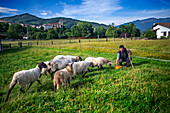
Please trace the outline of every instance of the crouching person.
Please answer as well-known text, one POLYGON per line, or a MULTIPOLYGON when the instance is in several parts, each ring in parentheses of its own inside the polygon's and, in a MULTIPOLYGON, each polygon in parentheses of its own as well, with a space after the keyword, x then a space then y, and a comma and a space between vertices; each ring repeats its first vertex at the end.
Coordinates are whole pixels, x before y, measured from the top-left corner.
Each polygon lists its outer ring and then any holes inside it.
POLYGON ((132 59, 132 58, 129 57, 128 54, 132 55, 132 53, 128 48, 124 48, 123 44, 122 46, 121 44, 119 48, 121 50, 119 51, 118 52, 116 62, 116 66, 118 66, 118 61, 119 63, 119 65, 122 66, 122 62, 126 62, 125 66, 128 67, 129 64, 132 59), (130 58, 130 59, 129 60, 129 58, 130 58))

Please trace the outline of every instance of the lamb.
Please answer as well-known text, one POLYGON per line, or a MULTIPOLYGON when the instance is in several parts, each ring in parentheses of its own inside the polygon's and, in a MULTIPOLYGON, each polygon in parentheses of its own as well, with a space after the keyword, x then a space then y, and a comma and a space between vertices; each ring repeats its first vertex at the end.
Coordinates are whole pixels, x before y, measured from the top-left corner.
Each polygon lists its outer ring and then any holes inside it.
POLYGON ((69 88, 70 86, 70 79, 73 77, 72 64, 70 65, 69 63, 66 67, 66 68, 63 69, 58 71, 55 73, 53 82, 54 86, 54 90, 56 93, 56 86, 58 91, 59 87, 59 80, 62 84, 62 87, 64 92, 64 87, 66 83, 67 80, 69 84, 69 88))
POLYGON ((81 77, 84 77, 87 72, 89 66, 93 66, 93 62, 79 61, 81 62, 74 62, 73 65, 73 73, 74 75, 78 74, 82 72, 83 76, 81 77))
POLYGON ((12 80, 10 84, 10 88, 8 92, 8 94, 6 100, 7 102, 9 97, 9 96, 12 90, 17 83, 19 83, 20 87, 21 85, 20 91, 24 93, 26 92, 22 89, 29 83, 30 83, 30 84, 27 90, 31 87, 32 84, 36 81, 40 84, 42 83, 37 79, 39 79, 42 68, 47 68, 47 65, 43 62, 40 63, 38 63, 38 64, 35 68, 28 70, 23 70, 15 73, 12 80))
POLYGON ((96 57, 98 58, 92 57, 88 57, 84 60, 87 62, 93 62, 93 66, 97 66, 98 68, 97 70, 99 70, 99 66, 102 68, 103 68, 103 64, 108 64, 110 67, 112 63, 110 63, 112 62, 102 57, 96 57))

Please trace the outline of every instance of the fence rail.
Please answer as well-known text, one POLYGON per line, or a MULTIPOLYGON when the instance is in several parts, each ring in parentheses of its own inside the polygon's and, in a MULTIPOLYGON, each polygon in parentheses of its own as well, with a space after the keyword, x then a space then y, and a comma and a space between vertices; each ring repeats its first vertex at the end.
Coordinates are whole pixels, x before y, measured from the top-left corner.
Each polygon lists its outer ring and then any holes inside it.
MULTIPOLYGON (((15 42, 17 41, 11 41, 5 42, 5 41, 1 44, 1 48, 2 50, 7 49, 15 48, 16 47, 21 47, 19 48, 32 46, 45 45, 59 45, 73 43, 77 43, 92 42, 103 42, 116 41, 120 41, 123 39, 119 38, 106 38, 94 39, 88 38, 90 39, 66 39, 62 40, 64 39, 60 40, 61 39, 57 40, 36 40, 32 41, 34 40, 21 41, 15 42)), ((125 40, 133 40, 129 38, 127 39, 125 40)))

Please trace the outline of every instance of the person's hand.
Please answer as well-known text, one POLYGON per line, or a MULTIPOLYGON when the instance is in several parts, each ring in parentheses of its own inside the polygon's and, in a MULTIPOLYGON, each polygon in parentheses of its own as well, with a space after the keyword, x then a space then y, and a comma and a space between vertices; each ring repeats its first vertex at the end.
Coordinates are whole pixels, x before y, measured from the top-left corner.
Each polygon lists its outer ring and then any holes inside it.
POLYGON ((126 48, 127 51, 130 51, 128 50, 130 49, 126 48))

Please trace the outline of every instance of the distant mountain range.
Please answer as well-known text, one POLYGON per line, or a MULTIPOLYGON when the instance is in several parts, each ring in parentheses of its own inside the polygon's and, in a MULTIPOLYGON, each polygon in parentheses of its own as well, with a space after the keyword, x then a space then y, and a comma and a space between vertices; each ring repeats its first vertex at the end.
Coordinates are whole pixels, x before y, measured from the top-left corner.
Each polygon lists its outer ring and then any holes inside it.
MULTIPOLYGON (((166 23, 170 22, 170 17, 166 17, 168 18, 151 18, 140 20, 138 20, 130 22, 129 23, 134 23, 138 29, 140 29, 141 32, 143 32, 149 29, 152 29, 153 24, 156 23, 166 23)), ((126 25, 127 23, 125 23, 121 25, 126 25)))
MULTIPOLYGON (((47 19, 40 18, 35 16, 28 13, 24 13, 24 14, 12 16, 10 17, 6 17, 0 18, 0 20, 4 20, 8 22, 16 23, 20 23, 34 25, 40 25, 48 23, 60 22, 58 21, 61 19, 63 20, 63 24, 68 28, 70 28, 74 25, 77 25, 78 22, 83 22, 80 20, 69 18, 59 17, 47 19)), ((163 23, 170 22, 170 17, 166 17, 168 18, 151 18, 140 20, 138 20, 130 22, 129 23, 135 23, 136 27, 142 31, 140 32, 143 32, 148 29, 151 29, 153 24, 156 23, 163 23)), ((95 22, 88 22, 92 24, 94 28, 97 28, 103 25, 103 26, 107 27, 108 26, 104 24, 100 24, 95 22)), ((126 25, 127 23, 125 23, 121 25, 126 25)))
MULTIPOLYGON (((4 20, 8 22, 15 23, 20 23, 34 25, 41 25, 49 23, 54 23, 59 22, 60 19, 64 20, 63 21, 64 26, 68 28, 70 28, 74 25, 77 25, 78 22, 82 22, 82 21, 70 18, 59 17, 47 19, 40 18, 35 16, 28 13, 24 13, 24 14, 12 16, 10 17, 6 17, 0 18, 0 20, 4 20)), ((101 24, 93 22, 88 22, 90 23, 94 26, 93 27, 97 28, 103 25, 103 26, 107 27, 107 25, 103 24, 101 24)))

